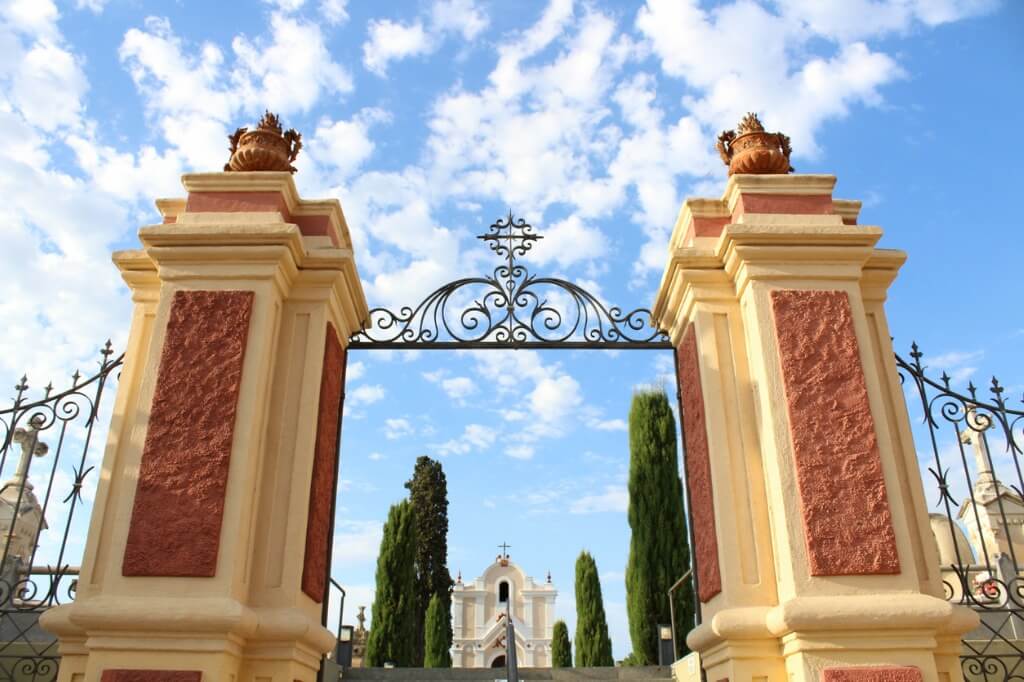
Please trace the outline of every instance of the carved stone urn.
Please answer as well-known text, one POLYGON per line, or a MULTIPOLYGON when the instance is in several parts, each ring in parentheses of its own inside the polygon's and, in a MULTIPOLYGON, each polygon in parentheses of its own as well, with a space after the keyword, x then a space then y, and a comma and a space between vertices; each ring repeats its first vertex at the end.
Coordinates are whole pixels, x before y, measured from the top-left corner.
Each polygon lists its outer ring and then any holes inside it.
POLYGON ((790 164, 791 145, 789 137, 779 132, 767 133, 755 113, 748 113, 741 121, 735 131, 729 130, 722 132, 718 139, 717 148, 723 161, 729 168, 728 174, 786 174, 795 170, 790 164))
POLYGON ((238 171, 287 171, 295 174, 296 168, 292 165, 302 147, 301 135, 292 129, 282 133, 282 128, 278 117, 267 110, 253 131, 243 127, 237 129, 233 135, 229 136, 231 157, 224 168, 225 172, 238 171))

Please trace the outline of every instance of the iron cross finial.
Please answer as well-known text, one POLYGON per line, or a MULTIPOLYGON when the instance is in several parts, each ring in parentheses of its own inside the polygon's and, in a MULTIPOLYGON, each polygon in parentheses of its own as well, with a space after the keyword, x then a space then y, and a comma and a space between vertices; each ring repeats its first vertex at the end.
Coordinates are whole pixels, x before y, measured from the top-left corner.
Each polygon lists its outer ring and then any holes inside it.
POLYGON ((506 550, 512 546, 509 545, 505 542, 498 546, 502 549, 502 552, 503 556, 507 558, 509 556, 506 550))
POLYGON ((535 232, 534 228, 523 219, 516 219, 510 209, 507 218, 498 220, 490 226, 488 232, 477 237, 486 242, 495 253, 507 257, 511 266, 516 256, 523 256, 531 249, 534 243, 544 237, 535 232))

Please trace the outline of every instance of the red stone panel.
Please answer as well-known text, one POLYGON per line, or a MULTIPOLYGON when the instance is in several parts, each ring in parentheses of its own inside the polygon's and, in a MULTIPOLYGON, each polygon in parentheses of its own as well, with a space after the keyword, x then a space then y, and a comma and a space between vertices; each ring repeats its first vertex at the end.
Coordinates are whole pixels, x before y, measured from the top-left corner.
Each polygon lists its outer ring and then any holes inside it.
POLYGON ((820 576, 900 573, 900 567, 875 429, 848 296, 842 291, 775 290, 771 295, 788 410, 795 466, 811 575, 820 576))
POLYGON ((822 682, 923 682, 923 677, 919 668, 907 666, 860 666, 856 667, 835 667, 823 669, 822 682))
POLYGON ((288 209, 284 196, 279 192, 223 192, 195 192, 188 195, 186 206, 186 212, 263 212, 278 211, 286 222, 295 224, 303 235, 312 236, 330 236, 333 244, 339 246, 337 235, 330 231, 329 215, 313 215, 293 216, 288 209))
POLYGON ((173 299, 149 419, 122 568, 124 576, 168 576, 211 577, 215 575, 237 403, 254 294, 250 291, 177 291, 173 299))
POLYGON ((804 215, 829 215, 833 213, 833 200, 830 194, 814 195, 785 195, 771 194, 741 193, 739 198, 733 210, 732 218, 733 222, 740 216, 746 213, 791 214, 804 215))
POLYGON ((201 682, 202 675, 201 671, 161 670, 126 669, 107 669, 102 672, 101 682, 201 682))
POLYGON ((319 408, 307 522, 305 552, 302 579, 302 591, 318 603, 323 601, 326 589, 326 575, 329 558, 328 553, 331 525, 332 498, 337 470, 341 402, 343 396, 346 362, 346 353, 339 341, 334 327, 328 323, 327 328, 319 401, 319 408))
POLYGON ((695 331, 691 323, 677 351, 680 393, 683 407, 683 422, 685 441, 685 460, 689 499, 693 526, 695 563, 697 571, 699 596, 701 602, 706 602, 721 592, 721 583, 707 430, 695 331))

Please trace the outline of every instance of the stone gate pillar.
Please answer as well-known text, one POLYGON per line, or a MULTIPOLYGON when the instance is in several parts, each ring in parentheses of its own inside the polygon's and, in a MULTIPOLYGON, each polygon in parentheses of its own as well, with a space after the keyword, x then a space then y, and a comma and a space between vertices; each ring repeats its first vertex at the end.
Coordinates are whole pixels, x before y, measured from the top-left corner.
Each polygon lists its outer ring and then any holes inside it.
POLYGON ((788 138, 764 133, 754 118, 753 126, 723 140, 722 152, 732 172, 722 199, 688 199, 683 206, 670 243, 670 259, 653 309, 657 324, 669 331, 677 350, 701 624, 687 636, 711 682, 906 682, 960 680, 959 635, 977 624, 975 613, 944 601, 918 466, 883 307, 886 291, 906 257, 902 252, 875 248, 882 230, 856 224, 861 202, 832 199, 835 176, 778 174, 788 170, 788 138), (768 148, 761 162, 740 153, 744 137, 768 148), (784 151, 785 166, 771 168, 784 151))
POLYGON ((45 613, 42 626, 60 636, 60 681, 312 682, 335 638, 322 625, 347 338, 368 315, 340 203, 300 199, 289 171, 185 174, 186 199, 157 201, 165 223, 140 229, 141 249, 114 253, 114 261, 132 291, 135 308, 75 601, 45 613))

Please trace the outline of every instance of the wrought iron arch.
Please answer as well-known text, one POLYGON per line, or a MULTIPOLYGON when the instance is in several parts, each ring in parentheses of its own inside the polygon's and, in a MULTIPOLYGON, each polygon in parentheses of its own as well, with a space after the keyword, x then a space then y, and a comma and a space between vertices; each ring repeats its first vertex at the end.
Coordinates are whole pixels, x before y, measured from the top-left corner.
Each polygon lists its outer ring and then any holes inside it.
POLYGON ((478 238, 486 243, 493 252, 504 259, 489 275, 456 279, 438 288, 413 307, 405 306, 396 311, 381 307, 370 309, 370 324, 351 337, 349 348, 378 349, 505 348, 622 349, 672 349, 668 334, 655 326, 649 308, 638 308, 624 312, 620 307, 607 305, 583 287, 564 279, 533 275, 517 258, 525 256, 542 237, 531 224, 510 214, 496 221, 478 238))

